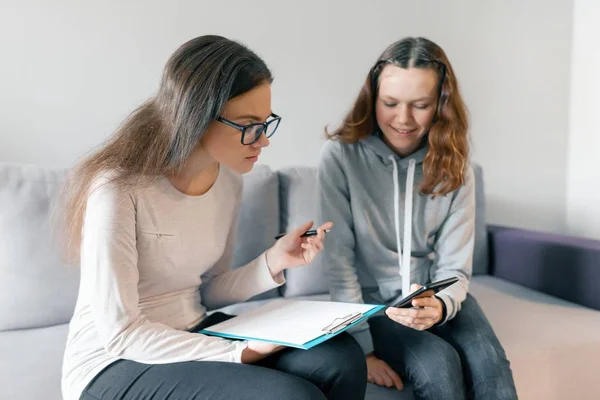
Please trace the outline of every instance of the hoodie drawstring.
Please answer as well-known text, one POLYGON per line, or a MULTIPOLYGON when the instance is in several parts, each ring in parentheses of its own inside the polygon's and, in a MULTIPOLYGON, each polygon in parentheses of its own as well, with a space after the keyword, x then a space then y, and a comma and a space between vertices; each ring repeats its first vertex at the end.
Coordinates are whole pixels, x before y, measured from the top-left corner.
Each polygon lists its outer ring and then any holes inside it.
POLYGON ((413 196, 413 191, 415 167, 416 163, 414 159, 409 160, 406 182, 406 192, 404 210, 404 243, 401 248, 399 213, 399 201, 400 193, 398 172, 398 168, 395 156, 392 155, 388 157, 392 161, 394 168, 393 172, 394 194, 394 203, 395 223, 396 239, 399 256, 398 258, 399 272, 402 277, 402 293, 404 297, 410 293, 411 259, 412 233, 412 218, 413 196))

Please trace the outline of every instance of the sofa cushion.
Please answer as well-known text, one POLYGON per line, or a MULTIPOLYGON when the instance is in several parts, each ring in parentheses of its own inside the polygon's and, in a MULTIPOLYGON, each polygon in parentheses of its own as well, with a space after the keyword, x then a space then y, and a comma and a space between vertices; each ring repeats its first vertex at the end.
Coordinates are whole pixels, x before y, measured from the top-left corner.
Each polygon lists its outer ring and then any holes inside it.
MULTIPOLYGON (((281 219, 281 229, 286 231, 312 219, 317 225, 324 221, 315 221, 317 213, 317 196, 316 167, 287 167, 279 170, 281 219)), ((488 253, 487 230, 485 220, 485 201, 483 179, 483 172, 481 166, 473 164, 476 191, 475 242, 473 260, 473 275, 488 274, 488 253)), ((311 265, 286 271, 287 282, 281 293, 285 296, 297 296, 329 292, 329 286, 318 255, 311 265)))
POLYGON ((63 324, 50 327, 0 332, 0 393, 0 399, 36 399, 61 400, 61 378, 62 362, 68 331, 68 324, 63 324))
POLYGON ((404 388, 401 392, 394 388, 390 388, 379 386, 375 384, 367 384, 367 389, 365 397, 365 400, 414 400, 415 398, 411 383, 404 381, 404 388))
MULTIPOLYGON (((471 286, 471 291, 485 312, 503 345, 511 362, 519 397, 523 399, 596 399, 600 386, 595 376, 600 367, 600 344, 597 339, 600 334, 600 313, 490 276, 474 277, 471 286)), ((0 333, 0 398, 5 399, 33 398, 60 399, 60 378, 62 359, 68 328, 66 324, 52 327, 0 333)), ((366 400, 406 400, 414 398, 410 389, 400 392, 368 385, 366 400)), ((255 308, 265 302, 261 300, 227 307, 218 311, 235 314, 255 308)), ((312 300, 326 300, 328 295, 299 297, 312 300)))
POLYGON ((480 304, 504 347, 511 362, 519 398, 525 399, 599 399, 600 385, 597 376, 600 366, 600 312, 577 305, 509 282, 492 276, 478 276, 473 279, 470 291, 480 304))
POLYGON ((485 201, 485 190, 483 175, 483 171, 481 166, 477 164, 472 164, 475 178, 475 199, 476 203, 475 216, 475 234, 474 243, 473 266, 473 275, 489 274, 489 262, 487 228, 485 212, 486 212, 485 201))
POLYGON ((52 204, 60 188, 65 171, 31 166, 0 164, 0 305, 0 331, 12 329, 30 328, 60 324, 68 321, 72 315, 77 295, 79 273, 77 268, 65 266, 62 261, 60 249, 55 228, 51 220, 52 204))
MULTIPOLYGON (((277 174, 265 165, 256 165, 251 172, 243 175, 243 190, 242 201, 238 218, 237 238, 232 262, 234 267, 244 266, 274 244, 274 238, 279 231, 279 183, 277 174)), ((270 298, 280 296, 279 289, 277 288, 259 295, 254 298, 270 298)))
MULTIPOLYGON (((0 399, 39 399, 58 400, 62 399, 60 386, 62 361, 68 330, 68 325, 64 324, 51 327, 4 332, 0 332, 0 384, 0 399)), ((401 392, 368 384, 365 400, 411 400, 415 398, 409 385, 401 392)), ((254 308, 264 303, 265 299, 247 303, 246 308, 254 308)), ((305 297, 311 300, 325 300, 328 295, 305 297)))
POLYGON ((570 236, 513 228, 490 226, 489 231, 493 267, 491 271, 493 275, 535 290, 592 308, 600 310, 600 293, 597 286, 600 281, 600 241, 570 236))
MULTIPOLYGON (((281 227, 282 231, 288 231, 297 227, 308 221, 313 221, 316 227, 325 221, 317 221, 317 193, 316 168, 310 167, 286 167, 278 171, 280 185, 281 227)), ((310 265, 285 271, 287 282, 281 293, 286 297, 326 293, 330 290, 321 263, 321 258, 318 254, 310 265)))

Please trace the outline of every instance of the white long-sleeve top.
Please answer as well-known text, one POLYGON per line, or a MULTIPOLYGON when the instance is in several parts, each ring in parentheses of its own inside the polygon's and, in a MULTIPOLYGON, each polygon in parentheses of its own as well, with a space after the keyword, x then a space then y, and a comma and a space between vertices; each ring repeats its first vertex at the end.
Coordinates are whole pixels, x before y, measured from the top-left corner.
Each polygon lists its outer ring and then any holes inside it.
POLYGON ((267 266, 264 254, 241 269, 231 270, 236 218, 241 198, 242 178, 221 165, 217 179, 209 191, 200 196, 188 196, 175 189, 165 177, 151 185, 132 191, 123 191, 103 178, 97 181, 87 203, 81 251, 81 274, 79 294, 70 326, 63 363, 62 389, 65 400, 79 399, 82 391, 101 370, 119 358, 150 364, 159 364, 190 361, 215 361, 238 362, 247 343, 187 332, 206 318, 206 307, 215 308, 242 301, 285 283, 282 274, 273 279, 267 266))

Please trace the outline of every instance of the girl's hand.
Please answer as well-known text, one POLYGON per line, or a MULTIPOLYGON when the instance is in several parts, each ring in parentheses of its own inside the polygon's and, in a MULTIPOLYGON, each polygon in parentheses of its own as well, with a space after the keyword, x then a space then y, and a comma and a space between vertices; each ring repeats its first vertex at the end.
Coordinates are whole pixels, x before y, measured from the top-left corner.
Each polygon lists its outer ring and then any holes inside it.
MULTIPOLYGON (((443 308, 442 301, 435 296, 418 298, 411 301, 414 308, 402 308, 390 307, 386 309, 386 315, 391 319, 398 323, 413 329, 422 331, 430 328, 434 325, 441 321, 443 314, 443 308)), ((422 286, 414 283, 411 287, 411 293, 417 290, 422 286)))

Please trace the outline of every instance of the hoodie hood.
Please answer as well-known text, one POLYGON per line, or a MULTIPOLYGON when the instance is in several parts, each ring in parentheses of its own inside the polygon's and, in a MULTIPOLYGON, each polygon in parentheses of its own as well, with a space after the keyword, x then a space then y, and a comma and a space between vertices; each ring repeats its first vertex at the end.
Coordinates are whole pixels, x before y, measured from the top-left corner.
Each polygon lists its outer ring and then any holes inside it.
POLYGON ((414 153, 406 157, 401 157, 398 155, 383 141, 381 132, 377 132, 361 140, 361 142, 368 151, 372 154, 372 158, 378 161, 383 166, 387 168, 391 168, 393 164, 392 159, 393 157, 396 161, 398 166, 403 169, 409 168, 408 167, 410 160, 414 160, 416 165, 420 165, 422 164, 429 149, 429 145, 427 143, 414 153))

